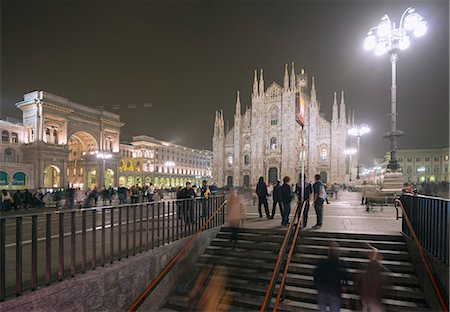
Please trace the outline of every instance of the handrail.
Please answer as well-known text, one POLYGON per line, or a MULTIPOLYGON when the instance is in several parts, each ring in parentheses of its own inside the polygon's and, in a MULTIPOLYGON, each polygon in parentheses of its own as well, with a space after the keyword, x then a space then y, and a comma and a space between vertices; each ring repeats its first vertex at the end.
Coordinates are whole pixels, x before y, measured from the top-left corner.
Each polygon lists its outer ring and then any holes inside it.
POLYGON ((417 238, 415 231, 411 224, 408 216, 404 207, 402 203, 399 199, 396 199, 395 204, 400 206, 403 214, 403 218, 407 224, 417 248, 418 248, 421 258, 427 272, 427 274, 431 281, 434 289, 438 297, 443 312, 449 312, 448 307, 440 290, 436 280, 430 268, 427 260, 423 251, 423 249, 417 238))
POLYGON ((291 246, 288 257, 286 261, 286 262, 279 289, 277 295, 273 310, 274 312, 277 311, 279 302, 281 298, 285 284, 286 278, 291 260, 294 252, 298 237, 299 232, 302 227, 304 210, 306 205, 306 201, 304 201, 302 205, 302 207, 299 220, 296 226, 294 237, 292 241, 291 246))
POLYGON ((205 222, 202 226, 191 238, 183 247, 172 259, 153 281, 141 294, 138 298, 130 307, 127 311, 129 312, 133 311, 137 311, 137 310, 151 293, 159 284, 163 279, 178 262, 178 261, 184 254, 193 243, 194 241, 200 233, 208 224, 219 212, 219 211, 225 207, 227 200, 225 200, 221 205, 205 222))
POLYGON ((278 256, 276 264, 274 268, 270 282, 263 302, 260 309, 260 312, 264 312, 267 311, 270 305, 271 298, 273 294, 278 276, 280 272, 282 263, 285 255, 289 239, 290 239, 293 229, 294 222, 297 216, 299 211, 299 207, 297 205, 296 211, 293 217, 286 233, 281 247, 278 256))

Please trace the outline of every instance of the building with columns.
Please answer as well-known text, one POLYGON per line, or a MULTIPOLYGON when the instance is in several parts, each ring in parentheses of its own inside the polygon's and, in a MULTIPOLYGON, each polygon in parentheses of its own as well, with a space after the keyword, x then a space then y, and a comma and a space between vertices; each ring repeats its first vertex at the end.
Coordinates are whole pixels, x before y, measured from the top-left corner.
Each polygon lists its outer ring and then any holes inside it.
POLYGON ((15 104, 22 112, 22 120, 0 120, 0 131, 2 136, 0 142, 0 189, 48 188, 58 188, 71 186, 83 189, 107 186, 130 186, 134 184, 154 183, 157 187, 172 187, 181 185, 188 181, 199 184, 202 179, 211 181, 211 151, 197 150, 144 136, 134 136, 130 143, 120 143, 121 130, 124 125, 117 114, 92 108, 44 91, 34 91, 25 94, 23 100, 15 104))
POLYGON ((271 183, 290 175, 292 182, 298 182, 301 171, 301 127, 296 121, 295 114, 296 92, 304 100, 305 106, 304 146, 305 174, 311 180, 315 174, 320 174, 324 182, 333 183, 344 183, 348 181, 349 174, 357 162, 357 154, 351 160, 351 165, 344 152, 346 148, 355 144, 354 139, 347 136, 348 129, 354 124, 354 114, 347 114, 344 92, 341 92, 339 106, 336 91, 332 105, 332 120, 328 121, 321 112, 321 103, 317 98, 314 77, 312 77, 310 87, 308 77, 304 70, 296 74, 293 63, 290 74, 286 64, 282 86, 274 82, 266 89, 264 84, 263 71, 261 70, 259 78, 255 70, 251 100, 251 106, 242 111, 239 90, 237 94, 236 107, 234 117, 234 126, 230 129, 225 129, 223 112, 216 112, 214 127, 213 144, 213 178, 219 186, 246 186, 255 185, 260 175, 271 183))

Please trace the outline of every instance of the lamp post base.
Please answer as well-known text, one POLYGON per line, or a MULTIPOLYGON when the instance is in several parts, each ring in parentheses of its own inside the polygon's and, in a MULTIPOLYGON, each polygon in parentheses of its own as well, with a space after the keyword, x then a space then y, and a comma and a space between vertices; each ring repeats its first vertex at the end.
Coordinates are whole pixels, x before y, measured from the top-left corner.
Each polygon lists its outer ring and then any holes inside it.
POLYGON ((404 177, 402 172, 400 171, 390 171, 392 172, 387 172, 384 174, 384 178, 382 184, 382 190, 385 191, 391 191, 396 193, 400 193, 402 191, 404 183, 404 177))

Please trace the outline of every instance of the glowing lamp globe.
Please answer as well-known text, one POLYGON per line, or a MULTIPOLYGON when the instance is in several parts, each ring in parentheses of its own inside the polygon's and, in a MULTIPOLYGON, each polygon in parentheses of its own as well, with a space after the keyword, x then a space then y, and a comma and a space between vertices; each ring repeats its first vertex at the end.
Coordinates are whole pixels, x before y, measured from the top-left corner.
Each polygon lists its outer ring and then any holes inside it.
POLYGON ((367 50, 371 50, 375 48, 376 44, 376 39, 374 35, 370 35, 365 39, 364 44, 364 49, 367 50))
POLYGON ((425 21, 421 21, 416 27, 413 32, 413 33, 415 37, 419 37, 423 36, 426 32, 427 30, 427 26, 425 21))

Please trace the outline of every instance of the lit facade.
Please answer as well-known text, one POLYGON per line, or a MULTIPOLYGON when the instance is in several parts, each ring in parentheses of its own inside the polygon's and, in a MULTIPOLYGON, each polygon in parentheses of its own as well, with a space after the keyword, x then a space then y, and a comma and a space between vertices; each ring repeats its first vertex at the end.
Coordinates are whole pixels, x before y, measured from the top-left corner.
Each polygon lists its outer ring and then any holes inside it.
POLYGON ((23 101, 16 103, 16 107, 22 111, 22 120, 0 120, 0 189, 55 188, 71 186, 85 189, 95 187, 141 184, 151 182, 159 186, 173 186, 180 185, 188 180, 196 182, 203 179, 210 180, 211 152, 196 150, 162 141, 146 136, 135 136, 130 144, 120 144, 120 133, 124 123, 120 121, 120 115, 92 108, 44 91, 33 91, 24 95, 23 101))
POLYGON ((119 186, 129 186, 136 184, 140 185, 152 183, 157 187, 161 187, 166 188, 170 187, 183 186, 188 180, 194 184, 200 185, 202 180, 211 181, 211 170, 212 152, 205 150, 199 150, 186 147, 159 140, 145 135, 133 136, 130 144, 120 144, 122 158, 120 168, 119 186))
POLYGON ((305 125, 304 129, 305 159, 305 173, 309 179, 313 179, 315 174, 320 174, 323 181, 330 183, 347 183, 350 176, 349 170, 354 170, 358 159, 358 154, 351 157, 352 164, 349 164, 349 158, 344 152, 346 148, 355 145, 355 139, 347 136, 348 129, 354 124, 354 115, 347 114, 343 91, 341 94, 340 105, 338 105, 336 92, 332 106, 332 117, 331 121, 326 120, 320 109, 320 103, 317 99, 314 78, 309 89, 307 75, 303 72, 296 74, 293 65, 290 75, 286 64, 283 87, 274 82, 265 90, 262 69, 259 79, 255 70, 251 104, 242 115, 239 93, 237 99, 234 120, 234 126, 229 130, 224 128, 224 118, 221 112, 216 113, 213 142, 213 179, 221 186, 226 185, 230 186, 255 185, 260 175, 271 183, 281 179, 285 176, 290 176, 293 183, 298 182, 301 170, 301 128, 295 120, 295 96, 298 91, 305 102, 305 125))

